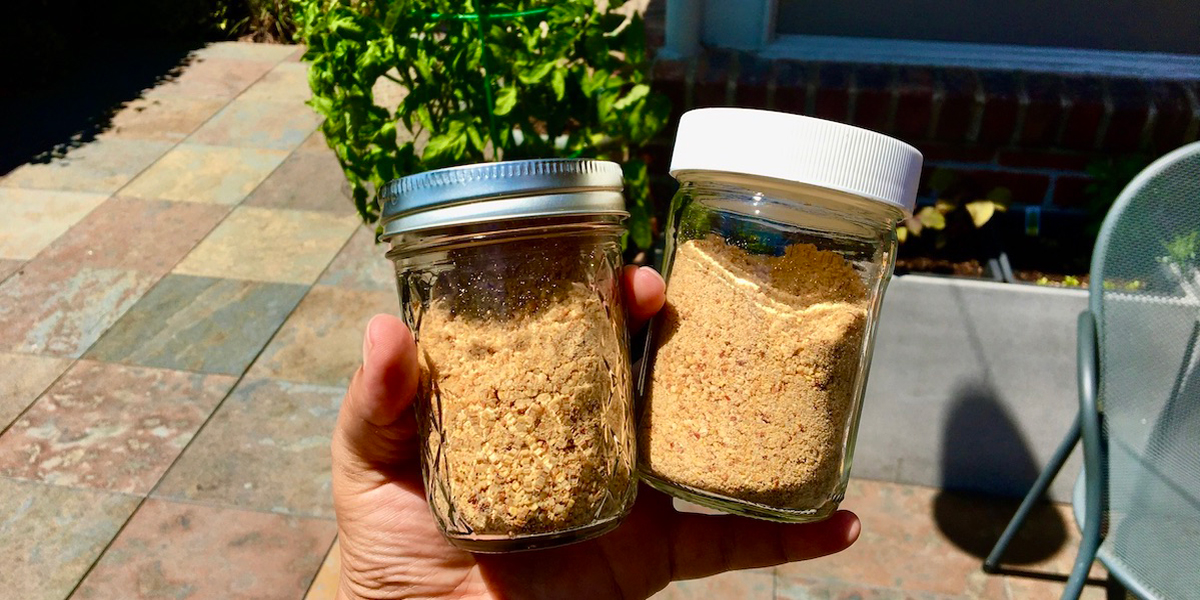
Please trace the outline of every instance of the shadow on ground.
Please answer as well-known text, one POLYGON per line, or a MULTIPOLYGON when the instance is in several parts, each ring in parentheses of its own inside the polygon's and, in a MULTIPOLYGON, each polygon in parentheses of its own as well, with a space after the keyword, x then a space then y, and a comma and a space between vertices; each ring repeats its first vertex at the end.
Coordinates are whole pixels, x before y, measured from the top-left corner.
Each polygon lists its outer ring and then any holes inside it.
POLYGON ((94 139, 99 134, 110 128, 112 116, 127 103, 140 97, 144 90, 176 77, 190 61, 189 54, 198 44, 178 45, 146 42, 107 47, 98 46, 80 54, 78 64, 46 86, 21 89, 21 82, 11 82, 0 96, 0 141, 0 176, 27 162, 46 162, 94 139))
MULTIPOLYGON (((1017 425, 989 384, 976 382, 960 388, 944 425, 941 463, 943 490, 935 499, 934 516, 937 526, 949 540, 963 550, 981 559, 987 555, 1016 510, 1022 496, 1031 486, 1040 470, 1017 425)), ((1037 506, 1005 554, 1003 563, 1007 565, 1029 565, 1045 560, 1056 554, 1068 541, 1068 525, 1058 511, 1047 502, 1037 506)))

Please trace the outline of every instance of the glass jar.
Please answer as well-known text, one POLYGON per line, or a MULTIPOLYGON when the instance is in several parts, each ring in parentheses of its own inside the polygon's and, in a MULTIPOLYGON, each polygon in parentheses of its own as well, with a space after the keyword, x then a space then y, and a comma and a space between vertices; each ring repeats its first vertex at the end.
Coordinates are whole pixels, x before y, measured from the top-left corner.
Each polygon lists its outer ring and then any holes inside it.
POLYGON ((403 317, 416 338, 421 376, 416 404, 427 498, 441 530, 453 545, 475 552, 498 552, 549 547, 591 538, 614 528, 631 507, 636 491, 632 389, 624 308, 619 283, 624 210, 621 167, 613 163, 588 160, 533 160, 468 166, 427 172, 392 181, 382 192, 384 232, 396 270, 403 317))
POLYGON ((921 164, 920 152, 892 138, 853 127, 794 115, 745 109, 700 109, 683 115, 670 171, 680 182, 668 224, 664 268, 668 304, 655 320, 642 376, 644 390, 639 423, 639 472, 650 485, 685 500, 729 513, 788 522, 816 521, 831 515, 844 496, 872 351, 873 336, 884 292, 892 273, 897 245, 896 223, 912 210, 921 164))

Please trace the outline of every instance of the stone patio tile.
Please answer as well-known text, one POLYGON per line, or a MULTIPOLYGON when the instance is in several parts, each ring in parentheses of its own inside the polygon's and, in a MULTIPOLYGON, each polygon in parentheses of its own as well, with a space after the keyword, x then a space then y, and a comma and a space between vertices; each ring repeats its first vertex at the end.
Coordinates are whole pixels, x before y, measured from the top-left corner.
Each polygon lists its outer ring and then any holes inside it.
POLYGON ((194 60, 184 67, 178 75, 165 78, 155 86, 144 91, 143 97, 152 98, 174 97, 231 99, 237 96, 274 67, 276 61, 244 60, 218 57, 208 58, 201 57, 194 60))
POLYGON ((229 211, 229 207, 219 205, 112 197, 106 201, 79 222, 41 254, 39 261, 54 261, 92 267, 126 268, 161 276, 165 274, 214 228, 229 211))
POLYGON ((745 600, 774 600, 773 570, 769 569, 758 569, 756 570, 730 572, 699 579, 674 582, 652 597, 655 600, 705 600, 723 598, 745 600))
POLYGON ((151 499, 144 503, 71 598, 82 600, 120 600, 169 598, 178 600, 208 598, 296 599, 303 596, 335 534, 336 525, 329 521, 298 518, 229 509, 164 502, 151 499))
POLYGON ((307 291, 306 286, 178 275, 168 275, 152 289, 106 333, 88 353, 86 357, 105 361, 199 372, 241 375, 271 338, 307 291))
POLYGON ((18 271, 27 262, 22 259, 0 259, 0 283, 7 279, 8 276, 18 271))
POLYGON ((0 432, 8 427, 17 416, 38 398, 40 394, 71 365, 72 360, 50 357, 22 354, 0 353, 0 432))
POLYGON ((121 196, 232 205, 239 203, 273 171, 287 156, 287 152, 275 150, 219 147, 187 144, 180 144, 121 191, 121 196))
POLYGON ((17 168, 8 175, 0 184, 5 187, 58 190, 110 194, 118 190, 170 150, 172 143, 158 141, 119 139, 110 138, 94 141, 69 150, 64 157, 54 159, 47 163, 30 163, 17 168))
POLYGON ((295 46, 295 49, 292 54, 285 58, 285 62, 300 62, 303 56, 306 51, 306 47, 301 44, 295 46))
POLYGON ((340 577, 340 549, 336 538, 303 600, 335 600, 340 577))
POLYGON ((248 100, 290 103, 294 105, 301 105, 311 98, 312 94, 308 82, 308 67, 306 63, 286 61, 276 66, 260 80, 248 89, 240 96, 239 100, 248 100))
POLYGON ((301 516, 333 518, 330 472, 330 437, 345 389, 270 380, 244 379, 237 387, 170 471, 153 494, 159 498, 193 501, 301 516))
POLYGON ((53 385, 0 438, 0 475, 64 486, 83 487, 143 495, 148 493, 232 386, 236 378, 228 376, 194 374, 174 371, 79 361, 53 385))
POLYGON ((107 194, 12 188, 0 187, 0 235, 0 259, 15 259, 26 260, 32 258, 95 208, 105 201, 107 194))
POLYGON ((395 293, 353 290, 318 285, 314 286, 276 335, 249 371, 248 376, 258 378, 267 377, 292 381, 342 387, 349 383, 350 378, 361 362, 363 332, 369 319, 377 313, 397 313, 399 308, 395 293))
POLYGON ((217 58, 279 62, 292 54, 300 47, 295 45, 228 41, 230 42, 215 42, 195 51, 194 55, 201 58, 217 58))
POLYGON ((151 98, 137 98, 127 103, 112 119, 109 129, 99 135, 100 139, 109 138, 179 142, 183 140, 214 115, 227 103, 227 99, 177 96, 164 96, 151 98))
POLYGON ((958 549, 941 534, 933 517, 931 507, 937 490, 864 480, 852 480, 841 507, 857 512, 863 523, 862 533, 856 544, 843 553, 810 561, 780 566, 776 570, 782 581, 795 579, 838 582, 869 588, 893 589, 909 593, 925 593, 960 596, 985 589, 988 577, 980 569, 981 560, 958 549))
POLYGON ((385 291, 395 296, 396 292, 395 270, 391 261, 385 255, 389 245, 375 243, 375 235, 374 226, 359 226, 350 240, 334 259, 318 281, 321 284, 351 289, 385 291))
POLYGON ((319 152, 295 152, 284 161, 247 199, 244 204, 269 208, 330 211, 342 214, 356 214, 348 183, 335 155, 331 151, 319 152))
POLYGON ((187 139, 188 143, 247 148, 271 149, 291 151, 298 147, 320 125, 321 117, 300 101, 278 102, 257 101, 239 98, 225 107, 187 139))
POLYGON ((158 278, 154 275, 127 269, 94 268, 55 264, 36 260, 28 263, 18 272, 0 284, 0 349, 69 357, 79 357, 148 290, 158 278))
MULTIPOLYGON (((873 588, 864 586, 833 581, 809 580, 793 578, 780 578, 777 583, 775 596, 776 600, 958 600, 961 596, 946 596, 923 592, 911 592, 895 589, 873 588)), ((988 600, 1003 600, 1005 596, 991 596, 988 600)))
POLYGON ((358 220, 356 216, 342 216, 319 212, 239 207, 176 267, 175 273, 195 275, 305 284, 313 283, 352 234, 358 220))
POLYGON ((334 153, 328 145, 322 132, 319 128, 311 134, 297 150, 301 152, 319 152, 334 153))
POLYGON ((136 508, 140 499, 136 497, 93 490, 72 489, 0 478, 0 565, 0 594, 7 598, 26 600, 60 600, 66 597, 136 508))

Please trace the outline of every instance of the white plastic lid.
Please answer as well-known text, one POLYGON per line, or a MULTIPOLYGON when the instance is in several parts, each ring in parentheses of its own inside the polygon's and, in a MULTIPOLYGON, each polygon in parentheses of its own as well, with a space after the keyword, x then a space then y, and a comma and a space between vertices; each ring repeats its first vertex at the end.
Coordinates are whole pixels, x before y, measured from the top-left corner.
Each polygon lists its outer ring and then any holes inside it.
POLYGON ((704 108, 687 112, 681 117, 670 169, 671 175, 677 178, 689 171, 715 171, 766 177, 815 186, 848 193, 896 207, 911 216, 921 173, 922 155, 914 147, 895 139, 869 130, 824 120, 779 112, 734 108, 704 108))

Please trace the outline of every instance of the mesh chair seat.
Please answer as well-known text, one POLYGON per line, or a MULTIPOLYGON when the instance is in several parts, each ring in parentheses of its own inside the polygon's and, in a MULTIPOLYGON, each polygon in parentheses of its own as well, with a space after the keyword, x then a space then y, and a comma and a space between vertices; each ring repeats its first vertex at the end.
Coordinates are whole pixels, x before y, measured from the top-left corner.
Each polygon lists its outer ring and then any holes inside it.
MULTIPOLYGON (((1096 319, 1098 359, 1098 404, 1103 442, 1104 540, 1097 555, 1113 574, 1133 591, 1151 598, 1200 598, 1200 144, 1193 144, 1151 167, 1130 184, 1106 221, 1092 266, 1091 310, 1096 319)), ((1081 494, 1075 503, 1078 516, 1084 500, 1081 494)))

